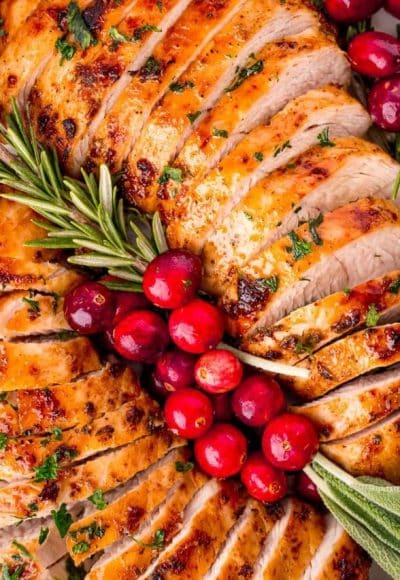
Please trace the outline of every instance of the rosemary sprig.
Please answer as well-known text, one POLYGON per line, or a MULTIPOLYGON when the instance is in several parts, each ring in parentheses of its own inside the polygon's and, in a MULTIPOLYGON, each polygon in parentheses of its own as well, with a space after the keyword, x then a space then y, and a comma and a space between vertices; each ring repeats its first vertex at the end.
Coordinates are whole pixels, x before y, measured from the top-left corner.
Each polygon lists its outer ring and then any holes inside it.
POLYGON ((100 166, 98 178, 82 169, 80 180, 62 175, 57 154, 37 142, 30 124, 25 123, 20 111, 13 100, 12 112, 7 119, 7 127, 0 126, 0 132, 9 147, 0 146, 0 184, 21 193, 2 193, 1 197, 26 205, 45 219, 33 219, 34 223, 48 232, 45 238, 29 241, 25 245, 32 247, 73 250, 79 251, 68 259, 69 263, 80 266, 106 269, 109 274, 125 281, 110 284, 120 289, 141 290, 142 275, 148 263, 158 254, 168 250, 159 213, 150 218, 125 205, 106 165, 100 166))

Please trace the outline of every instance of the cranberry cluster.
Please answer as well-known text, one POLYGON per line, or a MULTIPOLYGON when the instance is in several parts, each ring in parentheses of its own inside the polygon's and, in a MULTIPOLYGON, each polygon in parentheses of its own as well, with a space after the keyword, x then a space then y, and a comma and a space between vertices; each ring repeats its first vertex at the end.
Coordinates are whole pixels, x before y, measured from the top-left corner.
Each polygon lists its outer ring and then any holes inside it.
MULTIPOLYGON (((197 297, 202 277, 202 263, 198 257, 184 250, 171 250, 154 259, 146 269, 143 279, 143 294, 109 290, 102 282, 87 282, 76 288, 65 299, 64 309, 67 320, 73 329, 82 334, 103 333, 109 348, 116 351, 124 358, 149 365, 153 391, 164 404, 165 419, 170 429, 177 435, 194 440, 194 454, 199 465, 208 475, 224 478, 240 474, 242 481, 252 496, 262 501, 271 502, 281 499, 286 493, 288 486, 286 472, 299 471, 311 460, 318 448, 318 435, 313 425, 307 418, 286 411, 286 399, 277 381, 263 373, 252 374, 230 350, 217 348, 224 334, 224 319, 220 310, 210 303, 197 297), (261 435, 261 450, 248 454, 249 434, 251 443, 261 435)), ((315 499, 317 491, 303 473, 298 482, 298 490, 308 498, 315 499)))

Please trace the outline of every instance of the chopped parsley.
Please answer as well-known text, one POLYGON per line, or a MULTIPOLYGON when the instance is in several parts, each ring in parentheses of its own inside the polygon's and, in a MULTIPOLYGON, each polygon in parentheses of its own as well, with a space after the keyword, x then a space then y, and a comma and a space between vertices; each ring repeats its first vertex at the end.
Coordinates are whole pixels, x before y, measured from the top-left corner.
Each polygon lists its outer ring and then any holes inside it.
POLYGON ((130 38, 126 35, 120 32, 116 26, 111 26, 109 30, 109 35, 114 41, 122 43, 131 41, 130 40, 130 38))
POLYGON ((169 90, 172 92, 178 93, 182 93, 184 92, 186 88, 193 88, 195 84, 191 81, 185 81, 181 83, 177 82, 174 82, 169 85, 169 90))
POLYGON ((62 429, 58 427, 54 427, 51 431, 53 439, 57 441, 60 441, 62 438, 62 429))
POLYGON ((330 140, 329 135, 329 129, 330 128, 326 127, 322 130, 322 132, 317 135, 317 139, 319 140, 321 147, 336 147, 335 143, 330 140))
POLYGON ((4 433, 0 433, 0 451, 4 451, 8 445, 9 439, 8 435, 4 433))
POLYGON ((10 573, 8 565, 6 563, 2 563, 4 564, 1 564, 1 571, 2 573, 1 580, 18 580, 21 576, 25 568, 25 564, 19 565, 13 573, 10 573))
MULTIPOLYGON (((140 74, 141 78, 145 80, 152 79, 158 79, 162 73, 163 67, 162 63, 155 58, 154 56, 150 56, 144 65, 140 70, 140 74)), ((137 73, 134 71, 130 74, 134 75, 137 73)))
POLYGON ((34 468, 35 476, 34 481, 39 482, 52 480, 56 480, 58 475, 59 468, 57 455, 54 454, 49 457, 39 466, 34 468))
POLYGON ((258 162, 262 162, 264 158, 264 154, 261 152, 256 152, 254 153, 254 157, 258 162))
POLYGON ((312 251, 311 243, 302 239, 293 231, 288 234, 288 236, 292 243, 292 246, 290 246, 286 249, 293 254, 293 256, 296 261, 313 252, 312 251))
POLYGON ((38 539, 39 545, 42 545, 46 540, 48 536, 49 532, 49 528, 47 527, 41 527, 39 534, 39 538, 38 539))
POLYGON ((398 276, 398 278, 390 285, 388 289, 390 293, 394 294, 398 294, 400 287, 400 276, 398 276))
POLYGON ((84 541, 82 541, 73 546, 72 551, 73 554, 83 554, 90 550, 90 545, 86 542, 84 541))
POLYGON ((137 42, 142 39, 144 33, 149 31, 156 32, 162 32, 161 29, 154 25, 146 24, 142 26, 135 29, 132 37, 129 37, 125 34, 120 32, 116 26, 111 26, 109 30, 109 35, 114 41, 118 43, 133 42, 137 42))
POLYGON ((312 354, 313 350, 316 345, 316 340, 310 337, 304 340, 298 340, 295 346, 295 352, 297 355, 304 354, 302 353, 312 354))
POLYGON ((319 246, 323 245, 323 242, 319 235, 317 231, 317 227, 322 224, 323 220, 323 216, 321 212, 316 218, 312 218, 308 221, 309 229, 311 235, 314 243, 319 246))
POLYGON ((176 461, 175 464, 175 468, 177 472, 184 473, 192 470, 194 466, 195 465, 191 462, 186 462, 176 461))
POLYGON ((94 504, 96 508, 100 510, 104 510, 107 506, 108 504, 104 499, 104 495, 102 490, 101 489, 97 489, 88 499, 90 502, 94 504))
POLYGON ((32 560, 33 558, 29 551, 27 550, 25 546, 20 543, 16 540, 13 540, 12 544, 24 557, 29 559, 32 560))
POLYGON ((102 538, 105 533, 105 528, 100 527, 95 521, 88 526, 77 529, 79 530, 74 531, 69 534, 73 539, 77 538, 78 534, 85 534, 89 540, 93 540, 95 538, 102 538))
POLYGON ((73 522, 71 514, 67 511, 66 504, 63 503, 60 507, 58 511, 52 509, 51 513, 53 520, 58 530, 61 537, 63 538, 66 536, 69 529, 73 522))
POLYGON ((376 325, 378 323, 380 316, 375 304, 370 304, 367 311, 366 318, 366 326, 368 327, 372 327, 376 325))
POLYGON ((93 36, 87 24, 84 19, 80 10, 76 2, 75 1, 71 1, 68 6, 67 13, 67 19, 68 29, 82 49, 84 50, 88 48, 92 45, 96 44, 96 40, 93 36))
POLYGON ((351 289, 349 287, 345 287, 343 290, 343 293, 347 296, 349 296, 351 293, 351 289))
POLYGON ((55 46, 57 51, 59 52, 61 56, 60 65, 62 65, 65 60, 71 60, 74 56, 77 50, 75 46, 71 44, 63 37, 58 39, 57 40, 55 46))
POLYGON ((292 146, 289 140, 287 140, 281 145, 275 147, 273 151, 273 157, 276 157, 284 151, 285 149, 292 148, 292 146))
POLYGON ((159 184, 163 184, 170 180, 180 183, 183 181, 183 174, 182 169, 169 166, 165 166, 161 175, 159 179, 158 180, 159 184))
POLYGON ((133 537, 132 538, 137 544, 143 547, 151 548, 156 549, 162 549, 164 546, 165 538, 165 534, 164 530, 157 530, 154 535, 154 539, 153 542, 149 543, 145 543, 133 537))
POLYGON ((267 278, 261 278, 256 281, 268 289, 271 293, 275 293, 278 289, 279 285, 279 278, 276 274, 267 278))
POLYGON ((236 80, 227 88, 226 87, 225 92, 231 92, 235 90, 242 85, 245 80, 250 77, 263 71, 264 67, 264 63, 263 60, 257 60, 255 63, 248 67, 243 68, 239 69, 236 80))
POLYGON ((217 137, 228 138, 229 133, 228 132, 228 131, 221 129, 213 128, 212 133, 213 136, 217 137))
POLYGON ((188 112, 187 117, 192 125, 193 124, 201 114, 201 111, 197 111, 193 113, 189 113, 188 112))

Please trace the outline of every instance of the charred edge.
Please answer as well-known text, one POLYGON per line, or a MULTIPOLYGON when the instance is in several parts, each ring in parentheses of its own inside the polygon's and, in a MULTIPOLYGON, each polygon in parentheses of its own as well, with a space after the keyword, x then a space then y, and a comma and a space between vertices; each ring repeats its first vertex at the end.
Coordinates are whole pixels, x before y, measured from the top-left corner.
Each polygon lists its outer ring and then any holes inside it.
POLYGON ((121 190, 124 197, 127 202, 134 205, 137 199, 145 199, 148 195, 148 188, 154 184, 156 176, 156 169, 152 163, 146 159, 142 158, 137 161, 136 166, 138 171, 138 175, 133 175, 128 171, 125 172, 121 180, 121 190))
POLYGON ((248 316, 256 312, 261 310, 268 300, 270 295, 270 291, 258 283, 241 276, 238 280, 237 286, 238 300, 234 303, 226 303, 222 305, 226 313, 232 318, 237 318, 244 315, 248 316))

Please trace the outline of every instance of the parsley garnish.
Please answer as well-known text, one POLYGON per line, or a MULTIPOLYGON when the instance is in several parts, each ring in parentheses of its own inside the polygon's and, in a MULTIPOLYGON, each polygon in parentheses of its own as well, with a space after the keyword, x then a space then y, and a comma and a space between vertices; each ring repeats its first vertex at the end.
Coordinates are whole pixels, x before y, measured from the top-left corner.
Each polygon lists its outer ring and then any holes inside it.
POLYGON ((56 42, 55 46, 57 50, 61 55, 60 65, 62 65, 63 64, 65 60, 71 60, 75 54, 76 52, 76 47, 68 43, 66 39, 64 38, 59 38, 56 42))
POLYGON ((225 89, 225 92, 231 92, 241 86, 246 79, 258 73, 263 71, 264 65, 263 60, 258 60, 252 65, 248 67, 243 68, 239 70, 236 80, 229 87, 225 89))
POLYGON ((90 545, 86 542, 84 541, 82 541, 73 546, 72 551, 73 554, 81 554, 85 553, 90 550, 90 545))
POLYGON ((97 489, 89 498, 88 496, 88 500, 95 505, 97 509, 102 510, 106 508, 108 504, 104 499, 103 491, 101 489, 97 489))
POLYGON ((34 468, 35 475, 34 482, 39 482, 52 480, 56 480, 58 475, 59 468, 57 456, 58 455, 54 454, 49 457, 39 466, 34 468))
POLYGON ((195 84, 191 81, 185 81, 181 83, 177 82, 171 83, 169 86, 169 90, 176 93, 183 93, 186 88, 193 88, 195 84))
POLYGON ((315 339, 309 338, 305 340, 298 340, 295 346, 295 353, 299 355, 304 353, 311 354, 313 351, 316 343, 315 339))
POLYGON ((264 158, 264 154, 261 152, 256 152, 254 153, 254 157, 258 162, 262 162, 264 158))
POLYGON ((292 148, 292 146, 289 140, 287 140, 281 145, 275 147, 273 151, 273 157, 276 157, 286 149, 288 148, 292 148))
POLYGON ((266 278, 261 278, 256 281, 268 289, 271 293, 275 293, 278 289, 279 285, 279 279, 277 275, 273 275, 273 276, 266 278))
POLYGON ((25 546, 20 543, 16 540, 13 540, 12 544, 24 557, 29 559, 32 560, 33 558, 29 551, 27 550, 25 546))
POLYGON ((323 216, 321 212, 316 218, 311 218, 308 223, 310 233, 315 244, 319 246, 323 245, 323 241, 320 237, 318 233, 316 228, 320 225, 321 225, 323 221, 323 216))
MULTIPOLYGON (((147 79, 153 78, 157 78, 161 75, 162 71, 162 66, 161 62, 157 60, 154 56, 150 56, 144 65, 140 70, 140 74, 142 78, 147 79)), ((134 71, 132 74, 136 74, 134 71)))
POLYGON ((187 117, 192 125, 193 124, 201 114, 201 111, 197 111, 193 113, 189 113, 188 112, 187 117))
POLYGON ((135 29, 131 41, 134 42, 141 40, 145 32, 151 31, 154 32, 162 32, 162 30, 156 26, 151 24, 147 24, 135 29))
POLYGON ((343 290, 343 293, 347 296, 349 296, 351 293, 351 289, 347 287, 346 286, 343 290))
POLYGON ((66 504, 63 503, 60 507, 58 511, 52 509, 51 513, 53 520, 58 530, 61 537, 63 538, 66 536, 69 529, 73 522, 71 514, 67 511, 66 504))
POLYGON ((9 439, 8 435, 4 433, 0 433, 0 451, 4 451, 8 445, 9 439))
POLYGON ((105 529, 100 526, 95 522, 94 522, 88 526, 83 527, 73 532, 70 532, 70 536, 74 539, 76 538, 78 534, 83 534, 83 533, 87 535, 88 539, 92 540, 96 537, 101 538, 103 537, 105 533, 105 529))
POLYGON ((68 6, 67 13, 67 19, 68 29, 82 49, 84 50, 88 48, 92 45, 96 44, 96 40, 93 36, 80 11, 79 7, 75 1, 71 1, 68 6))
POLYGON ((137 544, 143 547, 159 549, 160 549, 164 548, 165 534, 164 530, 157 530, 154 535, 154 541, 151 543, 145 543, 133 537, 132 538, 137 544))
POLYGON ((302 239, 293 231, 288 234, 288 236, 292 243, 292 247, 288 247, 287 250, 293 253, 293 256, 296 261, 304 257, 312 252, 311 243, 302 239))
POLYGON ((317 139, 319 140, 321 147, 336 147, 335 143, 330 140, 329 135, 329 128, 325 127, 320 134, 317 135, 317 139))
POLYGON ((8 567, 9 566, 5 563, 1 565, 2 575, 2 580, 18 580, 23 572, 25 568, 25 564, 19 566, 11 575, 8 567))
POLYGON ((176 168, 169 166, 165 166, 161 175, 158 181, 159 184, 163 184, 170 180, 174 181, 179 183, 183 181, 183 177, 182 170, 178 168, 176 168))
POLYGON ((52 435, 54 440, 58 441, 62 439, 62 429, 58 427, 54 427, 51 431, 52 435))
POLYGON ((119 42, 129 42, 130 38, 126 35, 122 33, 118 30, 116 26, 111 26, 109 30, 109 35, 114 41, 119 42))
POLYGON ((45 527, 42 527, 40 530, 38 539, 39 545, 42 545, 46 540, 48 536, 49 532, 49 528, 45 527))
POLYGON ((366 326, 368 327, 372 327, 376 325, 378 323, 380 316, 375 304, 371 304, 368 308, 366 316, 366 326))
POLYGON ((192 470, 194 466, 195 465, 191 462, 186 462, 176 461, 175 464, 175 468, 177 472, 184 473, 192 470))
POLYGON ((31 310, 36 313, 40 313, 40 307, 39 302, 30 298, 24 297, 23 296, 22 301, 27 304, 28 304, 31 310))
POLYGON ((213 136, 225 138, 225 139, 228 138, 228 131, 221 129, 213 128, 212 133, 213 136))
POLYGON ((389 287, 388 289, 390 293, 394 294, 398 294, 400 287, 400 275, 389 287))

